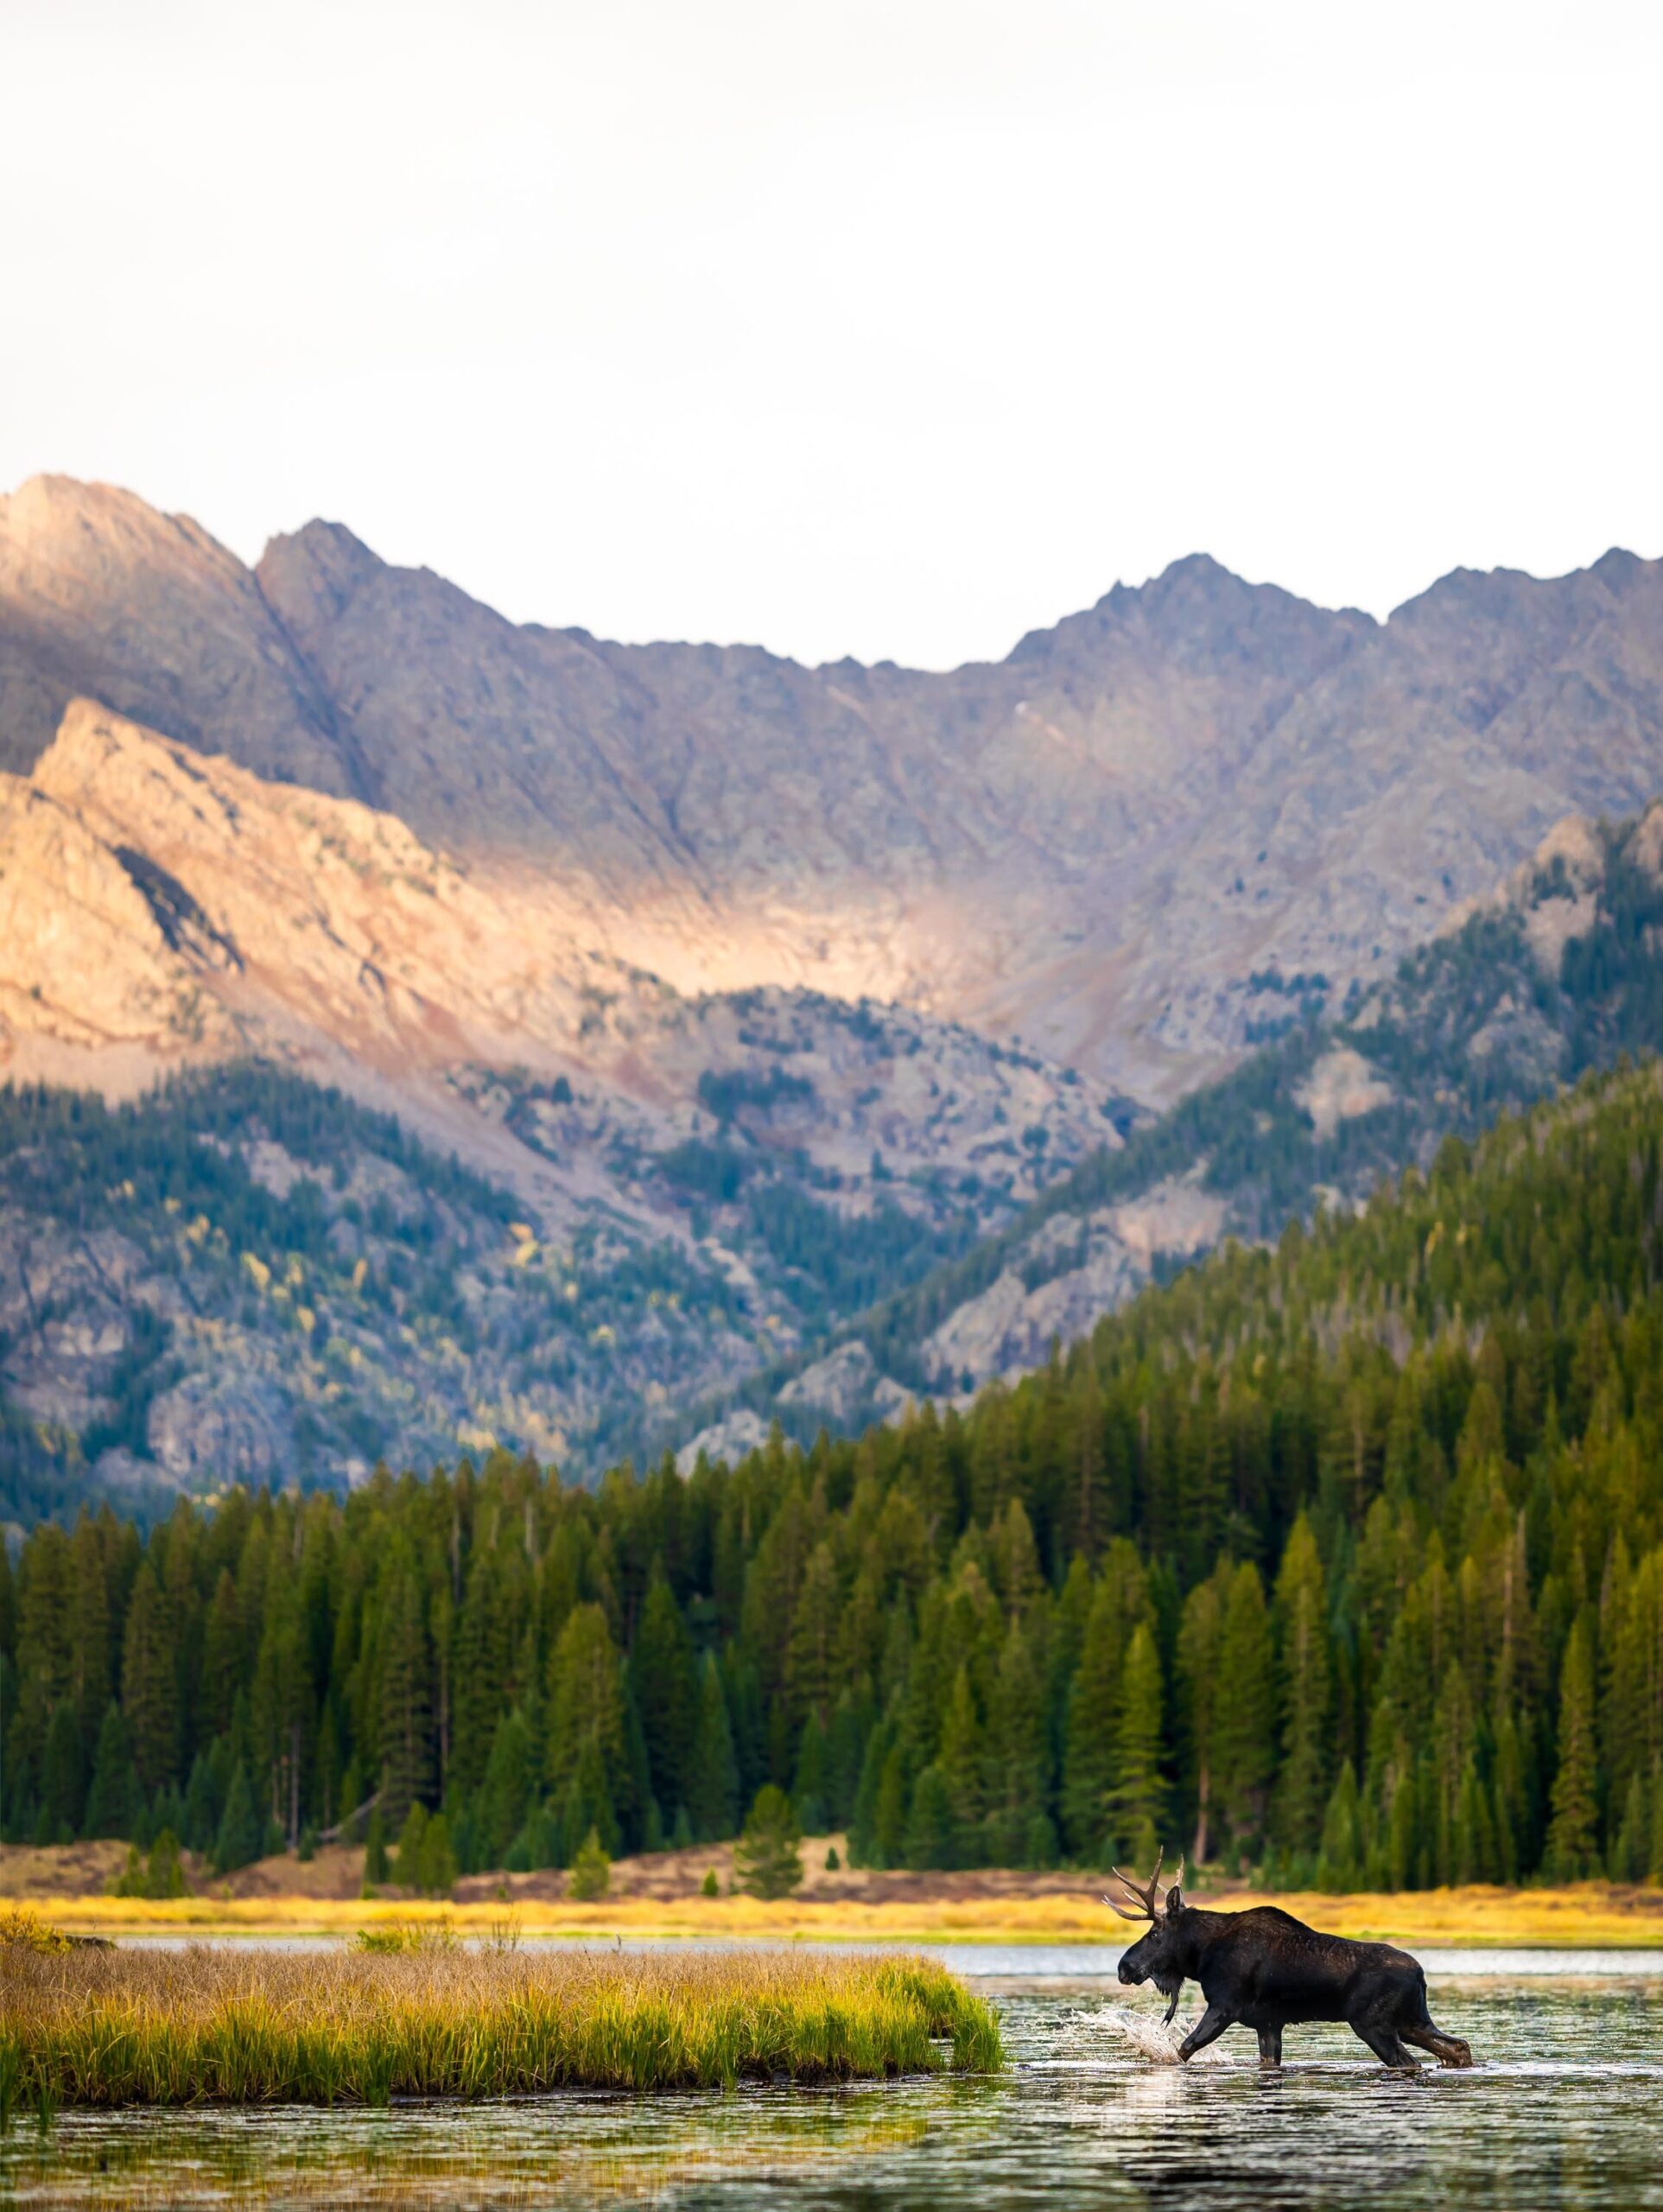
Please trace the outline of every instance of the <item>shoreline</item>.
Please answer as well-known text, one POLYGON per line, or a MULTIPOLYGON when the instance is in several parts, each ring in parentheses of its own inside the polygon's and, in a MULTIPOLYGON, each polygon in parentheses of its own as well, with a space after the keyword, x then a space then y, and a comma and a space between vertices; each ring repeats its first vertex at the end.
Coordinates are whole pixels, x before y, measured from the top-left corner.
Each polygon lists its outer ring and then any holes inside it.
MULTIPOLYGON (((622 1894, 587 1904, 521 1893, 449 1902, 393 1895, 346 1898, 289 1894, 191 1896, 161 1901, 33 1891, 15 1900, 0 1890, 0 1911, 15 1902, 71 1935, 264 1940, 339 1938, 393 1923, 450 1927, 460 1938, 587 1942, 638 1941, 1002 1947, 1093 1944, 1116 1950, 1128 1939, 1091 1891, 992 1897, 930 1896, 922 1876, 918 1896, 874 1902, 807 1896, 766 1903, 744 1896, 676 1898, 622 1894)), ((1227 1910, 1273 1904, 1334 1934, 1403 1944, 1466 1948, 1663 1949, 1663 1890, 1589 1884, 1547 1889, 1469 1889, 1340 1895, 1260 1892, 1236 1887, 1192 1892, 1197 1905, 1227 1910)))

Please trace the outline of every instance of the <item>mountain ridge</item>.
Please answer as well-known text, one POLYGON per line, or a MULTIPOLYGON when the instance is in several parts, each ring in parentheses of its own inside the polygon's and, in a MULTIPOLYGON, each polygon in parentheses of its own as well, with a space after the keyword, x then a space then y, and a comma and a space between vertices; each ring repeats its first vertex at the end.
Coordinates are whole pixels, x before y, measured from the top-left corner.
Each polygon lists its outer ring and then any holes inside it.
POLYGON ((596 947, 691 989, 774 985, 881 997, 1038 1047, 1156 1105, 1227 1065, 1244 1048, 1251 974, 1320 970, 1339 992, 1418 940, 1442 906, 1482 889, 1569 810, 1633 812, 1663 785, 1663 565, 1618 554, 1560 580, 1456 570, 1387 619, 1318 607, 1196 554, 1018 641, 1005 658, 936 672, 841 661, 810 668, 754 646, 610 643, 581 629, 511 623, 430 570, 390 567, 342 524, 315 522, 274 540, 250 571, 196 526, 156 517, 131 495, 35 479, 0 512, 0 754, 15 768, 39 752, 67 684, 201 750, 396 813, 430 844, 506 872, 561 876, 596 947))

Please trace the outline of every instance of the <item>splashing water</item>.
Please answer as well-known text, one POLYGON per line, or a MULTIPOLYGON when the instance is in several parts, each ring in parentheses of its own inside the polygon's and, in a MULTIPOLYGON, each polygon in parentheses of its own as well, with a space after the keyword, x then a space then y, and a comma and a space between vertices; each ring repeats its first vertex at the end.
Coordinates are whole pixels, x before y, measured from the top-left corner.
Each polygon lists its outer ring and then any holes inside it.
MULTIPOLYGON (((1136 2055, 1155 2064, 1180 2064, 1180 2045, 1196 2021, 1176 2020, 1169 2026, 1160 2016, 1120 2005, 1108 2005, 1086 2017, 1091 2025, 1119 2036, 1136 2055)), ((1210 2045, 1196 2055, 1191 2063, 1228 2061, 1217 2045, 1210 2045)))

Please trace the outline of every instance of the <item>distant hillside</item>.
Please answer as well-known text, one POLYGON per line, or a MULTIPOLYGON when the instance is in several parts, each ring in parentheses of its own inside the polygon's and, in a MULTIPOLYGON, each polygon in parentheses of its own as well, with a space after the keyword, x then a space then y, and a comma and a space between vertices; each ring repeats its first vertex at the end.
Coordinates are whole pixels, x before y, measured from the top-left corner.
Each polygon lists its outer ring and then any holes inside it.
POLYGON ((1236 1069, 1057 1180, 1013 1224, 889 1299, 851 1332, 844 1349, 797 1378, 746 1386, 740 1418, 709 1433, 712 1448, 746 1440, 776 1409, 799 1433, 820 1373, 858 1374, 872 1387, 961 1395, 995 1375, 1012 1376, 1043 1363, 1054 1338, 1066 1346, 1136 1291, 1227 1237, 1273 1240, 1289 1220, 1362 1204, 1382 1178, 1430 1160, 1445 1134, 1469 1135, 1590 1071, 1663 1048, 1663 805, 1624 826, 1566 820, 1503 885, 1404 962, 1390 982, 1352 992, 1338 1016, 1323 1014, 1323 980, 1266 973, 1257 979, 1258 1022, 1274 1034, 1236 1069))
MULTIPOLYGON (((22 1093, 0 1124, 0 1246, 56 1281, 81 1222, 39 1160, 67 1131, 98 1131, 103 1149, 167 1145, 191 1171, 158 1192, 222 1228, 210 1195, 196 1190, 192 1102, 222 1098, 210 1080, 148 1097, 142 1085, 257 1058, 286 1078, 284 1122, 328 1124, 346 1170, 394 1109, 409 1160, 460 1156, 487 1205, 494 1322, 461 1360, 435 1338, 428 1376, 398 1329, 362 1343, 352 1368, 330 1377, 321 1424, 308 1340, 279 1332, 251 1364, 213 1333, 247 1301, 205 1283, 201 1327, 175 1314, 166 1351, 181 1387, 162 1385, 148 1259, 105 1274, 98 1330, 54 1338, 19 1282, 0 1350, 0 1394, 65 1479, 193 1486, 291 1465, 309 1482, 344 1481, 379 1454, 417 1462, 484 1435, 593 1471, 690 1401, 820 1344, 863 1308, 1007 1219, 1054 1175, 1130 1123, 1124 1103, 1025 1051, 907 1010, 771 988, 684 997, 658 979, 587 949, 556 887, 479 880, 386 816, 208 760, 83 701, 29 779, 0 778, 0 1065, 22 1093), (165 1402, 154 1437, 127 1423, 128 1461, 107 1458, 107 1401, 117 1363, 135 1389, 165 1402), (129 1104, 113 1116, 69 1100, 71 1084, 99 1084, 129 1104), (520 1223, 511 1260, 499 1221, 520 1223)), ((276 1077, 233 1079, 213 1124, 256 1173, 301 1173, 263 1113, 276 1077)), ((410 1296, 451 1309, 456 1262, 422 1246, 405 1255, 410 1296)), ((137 1208, 107 1218, 153 1258, 175 1254, 178 1226, 137 1208)), ((274 1220, 252 1256, 278 1274, 315 1256, 274 1220)), ((98 1189, 130 1178, 112 1153, 98 1189)))

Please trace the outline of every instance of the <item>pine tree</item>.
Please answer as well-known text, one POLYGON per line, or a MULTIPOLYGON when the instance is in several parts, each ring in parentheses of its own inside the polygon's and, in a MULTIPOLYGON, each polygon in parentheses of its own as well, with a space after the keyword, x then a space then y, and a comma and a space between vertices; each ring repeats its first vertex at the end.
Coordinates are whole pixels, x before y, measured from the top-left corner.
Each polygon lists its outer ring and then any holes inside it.
POLYGON ((1253 1564, 1243 1562, 1232 1574, 1219 1646, 1219 1677, 1213 1720, 1217 1802, 1235 1847, 1252 1848, 1260 1833, 1275 1755, 1275 1697, 1271 1630, 1260 1577, 1253 1564))
POLYGON ((911 1869, 921 1871, 949 1871, 963 1864, 963 1835, 949 1783, 938 1762, 932 1762, 918 1775, 911 1796, 898 1857, 911 1869))
POLYGON ((816 1713, 811 1710, 800 1734, 791 1793, 797 1808, 799 1820, 808 1834, 822 1833, 828 1824, 829 1750, 827 1736, 816 1713))
POLYGON ((224 1875, 253 1862, 262 1855, 264 1824, 261 1818, 245 1766, 239 1762, 232 1776, 213 1853, 216 1871, 224 1875))
POLYGON ((981 1864, 986 1853, 982 1828, 986 1811, 983 1731, 968 1666, 962 1663, 956 1672, 942 1729, 940 1751, 936 1763, 951 1808, 955 1838, 953 1858, 955 1865, 981 1864))
POLYGON ((124 1719, 118 1707, 112 1701, 105 1707, 99 1729, 85 1810, 83 1833, 91 1839, 130 1836, 137 1808, 138 1783, 124 1719))
POLYGON ((734 1853, 735 1871, 741 1886, 750 1894, 765 1899, 784 1897, 802 1882, 803 1870, 798 1847, 801 1840, 795 1811, 784 1792, 771 1783, 759 1791, 734 1853))
POLYGON ((64 1698, 53 1708, 46 1735, 41 1767, 41 1827, 46 1841, 66 1844, 76 1835, 81 1825, 84 1796, 80 1727, 73 1703, 64 1698))
POLYGON ((1277 1580, 1273 1607, 1281 1721, 1281 1762, 1276 1786, 1274 1833, 1279 1849, 1304 1855, 1317 1847, 1327 1797, 1327 1744, 1331 1690, 1331 1672, 1325 1586, 1321 1561, 1308 1518, 1302 1513, 1294 1522, 1277 1580))
POLYGON ((1317 1870, 1317 1887, 1336 1894, 1362 1886, 1365 1878, 1361 1801, 1355 1767, 1349 1758, 1343 1763, 1325 1811, 1317 1870))
POLYGON ((701 1693, 690 1641, 672 1592, 662 1577, 654 1580, 646 1598, 632 1655, 632 1675, 644 1743, 651 1791, 667 1819, 687 1797, 701 1693))
POLYGON ((739 1777, 721 1678, 714 1654, 707 1652, 700 1671, 698 1710, 686 1784, 688 1812, 695 1839, 704 1843, 733 1835, 738 1824, 739 1777))
POLYGON ((614 1790, 626 1786, 626 1724, 620 1665, 603 1610, 597 1603, 586 1603, 571 1611, 551 1656, 547 1772, 571 1848, 594 1826, 610 1853, 617 1847, 620 1834, 614 1790))
POLYGON ((1108 1795, 1114 1778, 1114 1740, 1120 1708, 1120 1679, 1127 1644, 1147 1608, 1146 1580, 1129 1545, 1118 1539, 1109 1548, 1088 1618, 1079 1663, 1070 1691, 1065 1745, 1062 1797, 1064 1836, 1076 1857, 1089 1859, 1101 1856, 1106 1830, 1108 1795))
POLYGON ((1222 1560, 1209 1579, 1193 1588, 1184 1601, 1177 1638, 1177 1665, 1186 1766, 1196 1812, 1196 1827, 1188 1856, 1196 1868, 1207 1861, 1214 1835, 1211 1826, 1216 1759, 1216 1730, 1222 1638, 1232 1572, 1228 1560, 1222 1560))
MULTIPOLYGON (((986 1747, 987 1852, 993 1865, 1012 1866, 1025 1862, 1034 1840, 1037 1821, 1049 1820, 1049 1763, 1041 1684, 1020 1619, 1013 1620, 1003 1641, 991 1697, 986 1747)), ((1021 1506, 1013 1500, 1011 1511, 1019 1514, 1021 1506)))
MULTIPOLYGON (((364 1880, 365 1887, 386 1884, 390 1878, 390 1859, 385 1838, 385 1821, 380 1805, 377 1804, 371 1811, 366 1827, 364 1880)), ((230 1800, 226 1808, 229 1814, 230 1800)))
POLYGON ((382 1808, 388 1827, 402 1824, 412 1804, 423 1802, 431 1792, 433 1775, 429 1655, 416 1571, 408 1555, 394 1556, 382 1611, 378 1741, 380 1748, 382 1808))
POLYGON ((1159 1660, 1148 1623, 1140 1623, 1134 1631, 1126 1654, 1114 1747, 1114 1772, 1104 1805, 1113 1855, 1139 1866, 1152 1864, 1160 1846, 1166 1796, 1162 1773, 1162 1696, 1159 1660))
POLYGON ((1546 1850, 1548 1869, 1562 1880, 1581 1880, 1595 1872, 1597 1864, 1597 1814, 1593 1665, 1585 1623, 1580 1617, 1572 1626, 1562 1662, 1557 1768, 1552 1794, 1552 1816, 1546 1850))
POLYGON ((596 1828, 592 1826, 574 1853, 568 1892, 574 1902, 595 1903, 605 1897, 610 1888, 611 1860, 596 1828))
POLYGON ((165 1598, 149 1560, 140 1570, 129 1606, 124 1638, 123 1707, 130 1733, 135 1764, 143 1789, 152 1795, 174 1778, 178 1751, 178 1687, 176 1648, 165 1598))
POLYGON ((1631 1774, 1616 1831, 1609 1856, 1608 1873, 1614 1882, 1637 1885, 1646 1880, 1651 1861, 1650 1795, 1638 1771, 1631 1774))

